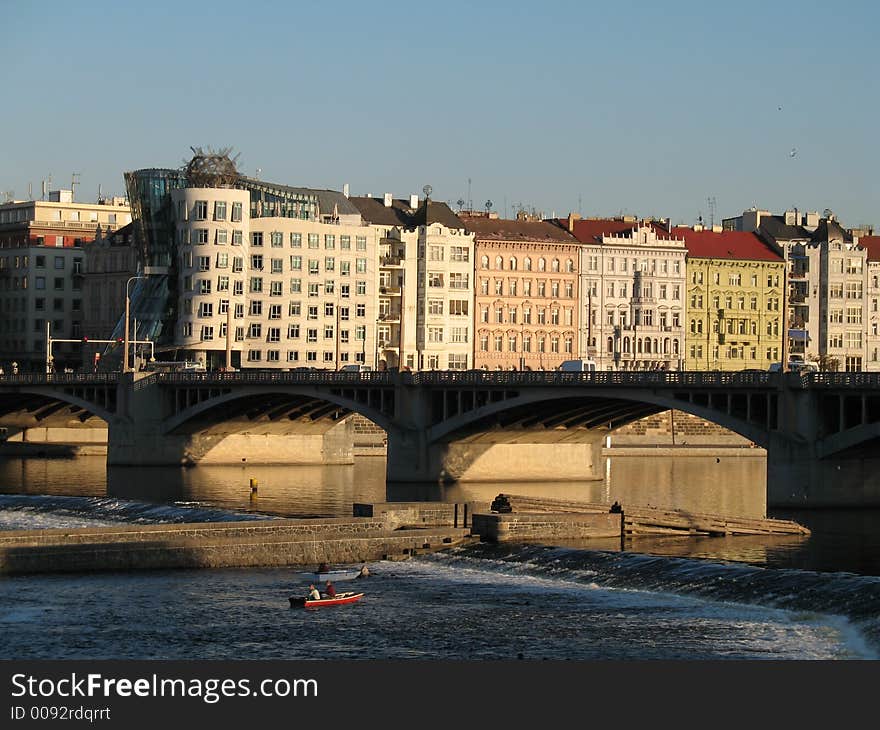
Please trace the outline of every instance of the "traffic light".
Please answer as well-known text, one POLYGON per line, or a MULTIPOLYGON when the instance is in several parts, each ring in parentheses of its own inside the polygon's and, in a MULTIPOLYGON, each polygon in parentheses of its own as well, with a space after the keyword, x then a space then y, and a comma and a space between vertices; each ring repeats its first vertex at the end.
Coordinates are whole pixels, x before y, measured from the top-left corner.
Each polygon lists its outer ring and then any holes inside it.
POLYGON ((123 344, 124 340, 123 338, 119 337, 117 338, 116 339, 116 343, 120 345, 123 344))
POLYGON ((83 344, 87 344, 89 340, 90 339, 86 336, 82 337, 82 342, 83 344))

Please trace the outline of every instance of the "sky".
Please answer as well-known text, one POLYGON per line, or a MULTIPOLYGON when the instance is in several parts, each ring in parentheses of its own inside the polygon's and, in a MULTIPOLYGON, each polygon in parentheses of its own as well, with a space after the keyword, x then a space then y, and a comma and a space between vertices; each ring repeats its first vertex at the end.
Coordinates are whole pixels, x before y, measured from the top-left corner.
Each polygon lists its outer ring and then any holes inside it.
POLYGON ((612 2, 366 2, 227 1, 73 2, 0 2, 4 38, 0 48, 4 103, 0 123, 0 200, 40 197, 43 179, 68 190, 77 173, 76 200, 93 201, 99 193, 124 195, 123 172, 146 167, 180 167, 192 155, 190 147, 234 149, 242 173, 289 185, 340 190, 347 182, 353 194, 408 196, 431 184, 433 199, 492 209, 509 218, 520 208, 553 215, 672 217, 673 223, 717 222, 753 206, 772 211, 830 209, 847 226, 880 225, 880 152, 877 143, 879 57, 875 49, 880 3, 742 0, 735 3, 616 0, 612 2))

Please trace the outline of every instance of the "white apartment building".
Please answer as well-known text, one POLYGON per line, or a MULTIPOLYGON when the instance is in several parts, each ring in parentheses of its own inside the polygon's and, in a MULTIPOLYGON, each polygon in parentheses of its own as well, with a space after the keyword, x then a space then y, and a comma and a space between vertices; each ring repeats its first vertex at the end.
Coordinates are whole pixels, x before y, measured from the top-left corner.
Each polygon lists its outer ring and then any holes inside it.
POLYGON ((656 224, 628 219, 579 219, 572 216, 562 222, 583 245, 580 252, 581 332, 581 352, 594 359, 600 370, 681 370, 684 362, 686 291, 686 254, 685 241, 656 224))
POLYGON ((378 279, 377 231, 361 222, 359 213, 337 199, 330 214, 320 200, 343 197, 330 192, 283 188, 303 203, 301 209, 287 210, 252 195, 255 188, 270 187, 248 181, 248 190, 230 187, 184 188, 170 191, 175 211, 178 315, 173 345, 210 368, 225 367, 228 348, 233 367, 285 369, 300 367, 335 369, 355 364, 376 368, 376 334, 378 279))
POLYGON ((382 198, 356 197, 351 200, 376 230, 380 246, 378 352, 379 367, 406 368, 410 370, 469 369, 473 367, 474 237, 464 229, 464 225, 445 204, 412 196, 406 202, 386 194, 382 198))

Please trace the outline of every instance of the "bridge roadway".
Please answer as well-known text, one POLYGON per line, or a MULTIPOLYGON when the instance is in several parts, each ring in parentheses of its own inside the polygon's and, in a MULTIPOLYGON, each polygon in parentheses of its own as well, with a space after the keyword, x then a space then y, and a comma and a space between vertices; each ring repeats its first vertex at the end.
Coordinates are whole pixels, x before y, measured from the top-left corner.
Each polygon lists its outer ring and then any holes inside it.
POLYGON ((880 374, 874 373, 655 372, 463 371, 338 373, 332 371, 306 370, 289 372, 257 371, 199 373, 22 375, 0 377, 0 425, 15 427, 55 426, 73 429, 108 428, 108 464, 195 464, 213 459, 231 439, 246 437, 247 454, 284 461, 277 437, 296 436, 293 462, 309 448, 328 464, 345 441, 338 433, 350 413, 360 413, 386 431, 388 440, 387 474, 390 481, 415 482, 429 481, 592 478, 605 435, 630 422, 672 408, 722 425, 768 450, 768 503, 772 506, 880 506, 880 472, 873 460, 880 433, 880 374))

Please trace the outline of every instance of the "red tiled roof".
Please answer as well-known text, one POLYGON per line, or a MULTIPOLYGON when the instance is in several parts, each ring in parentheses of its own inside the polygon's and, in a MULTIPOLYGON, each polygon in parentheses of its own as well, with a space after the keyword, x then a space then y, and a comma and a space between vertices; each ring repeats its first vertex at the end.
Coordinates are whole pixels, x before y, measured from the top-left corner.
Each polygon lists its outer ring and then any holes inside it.
MULTIPOLYGON (((579 219, 574 222, 573 234, 580 241, 584 243, 595 243, 604 235, 616 235, 627 234, 641 225, 649 225, 657 234, 658 238, 667 239, 671 237, 664 226, 652 222, 648 223, 615 219, 579 219)), ((564 226, 567 221, 563 219, 559 223, 564 226)))
POLYGON ((867 259, 870 261, 880 261, 880 236, 864 236, 859 238, 858 245, 867 251, 867 259))
POLYGON ((710 230, 697 231, 687 227, 675 227, 672 231, 673 235, 684 239, 689 258, 720 258, 750 260, 783 261, 782 257, 774 251, 753 232, 731 231, 714 232, 710 230))

